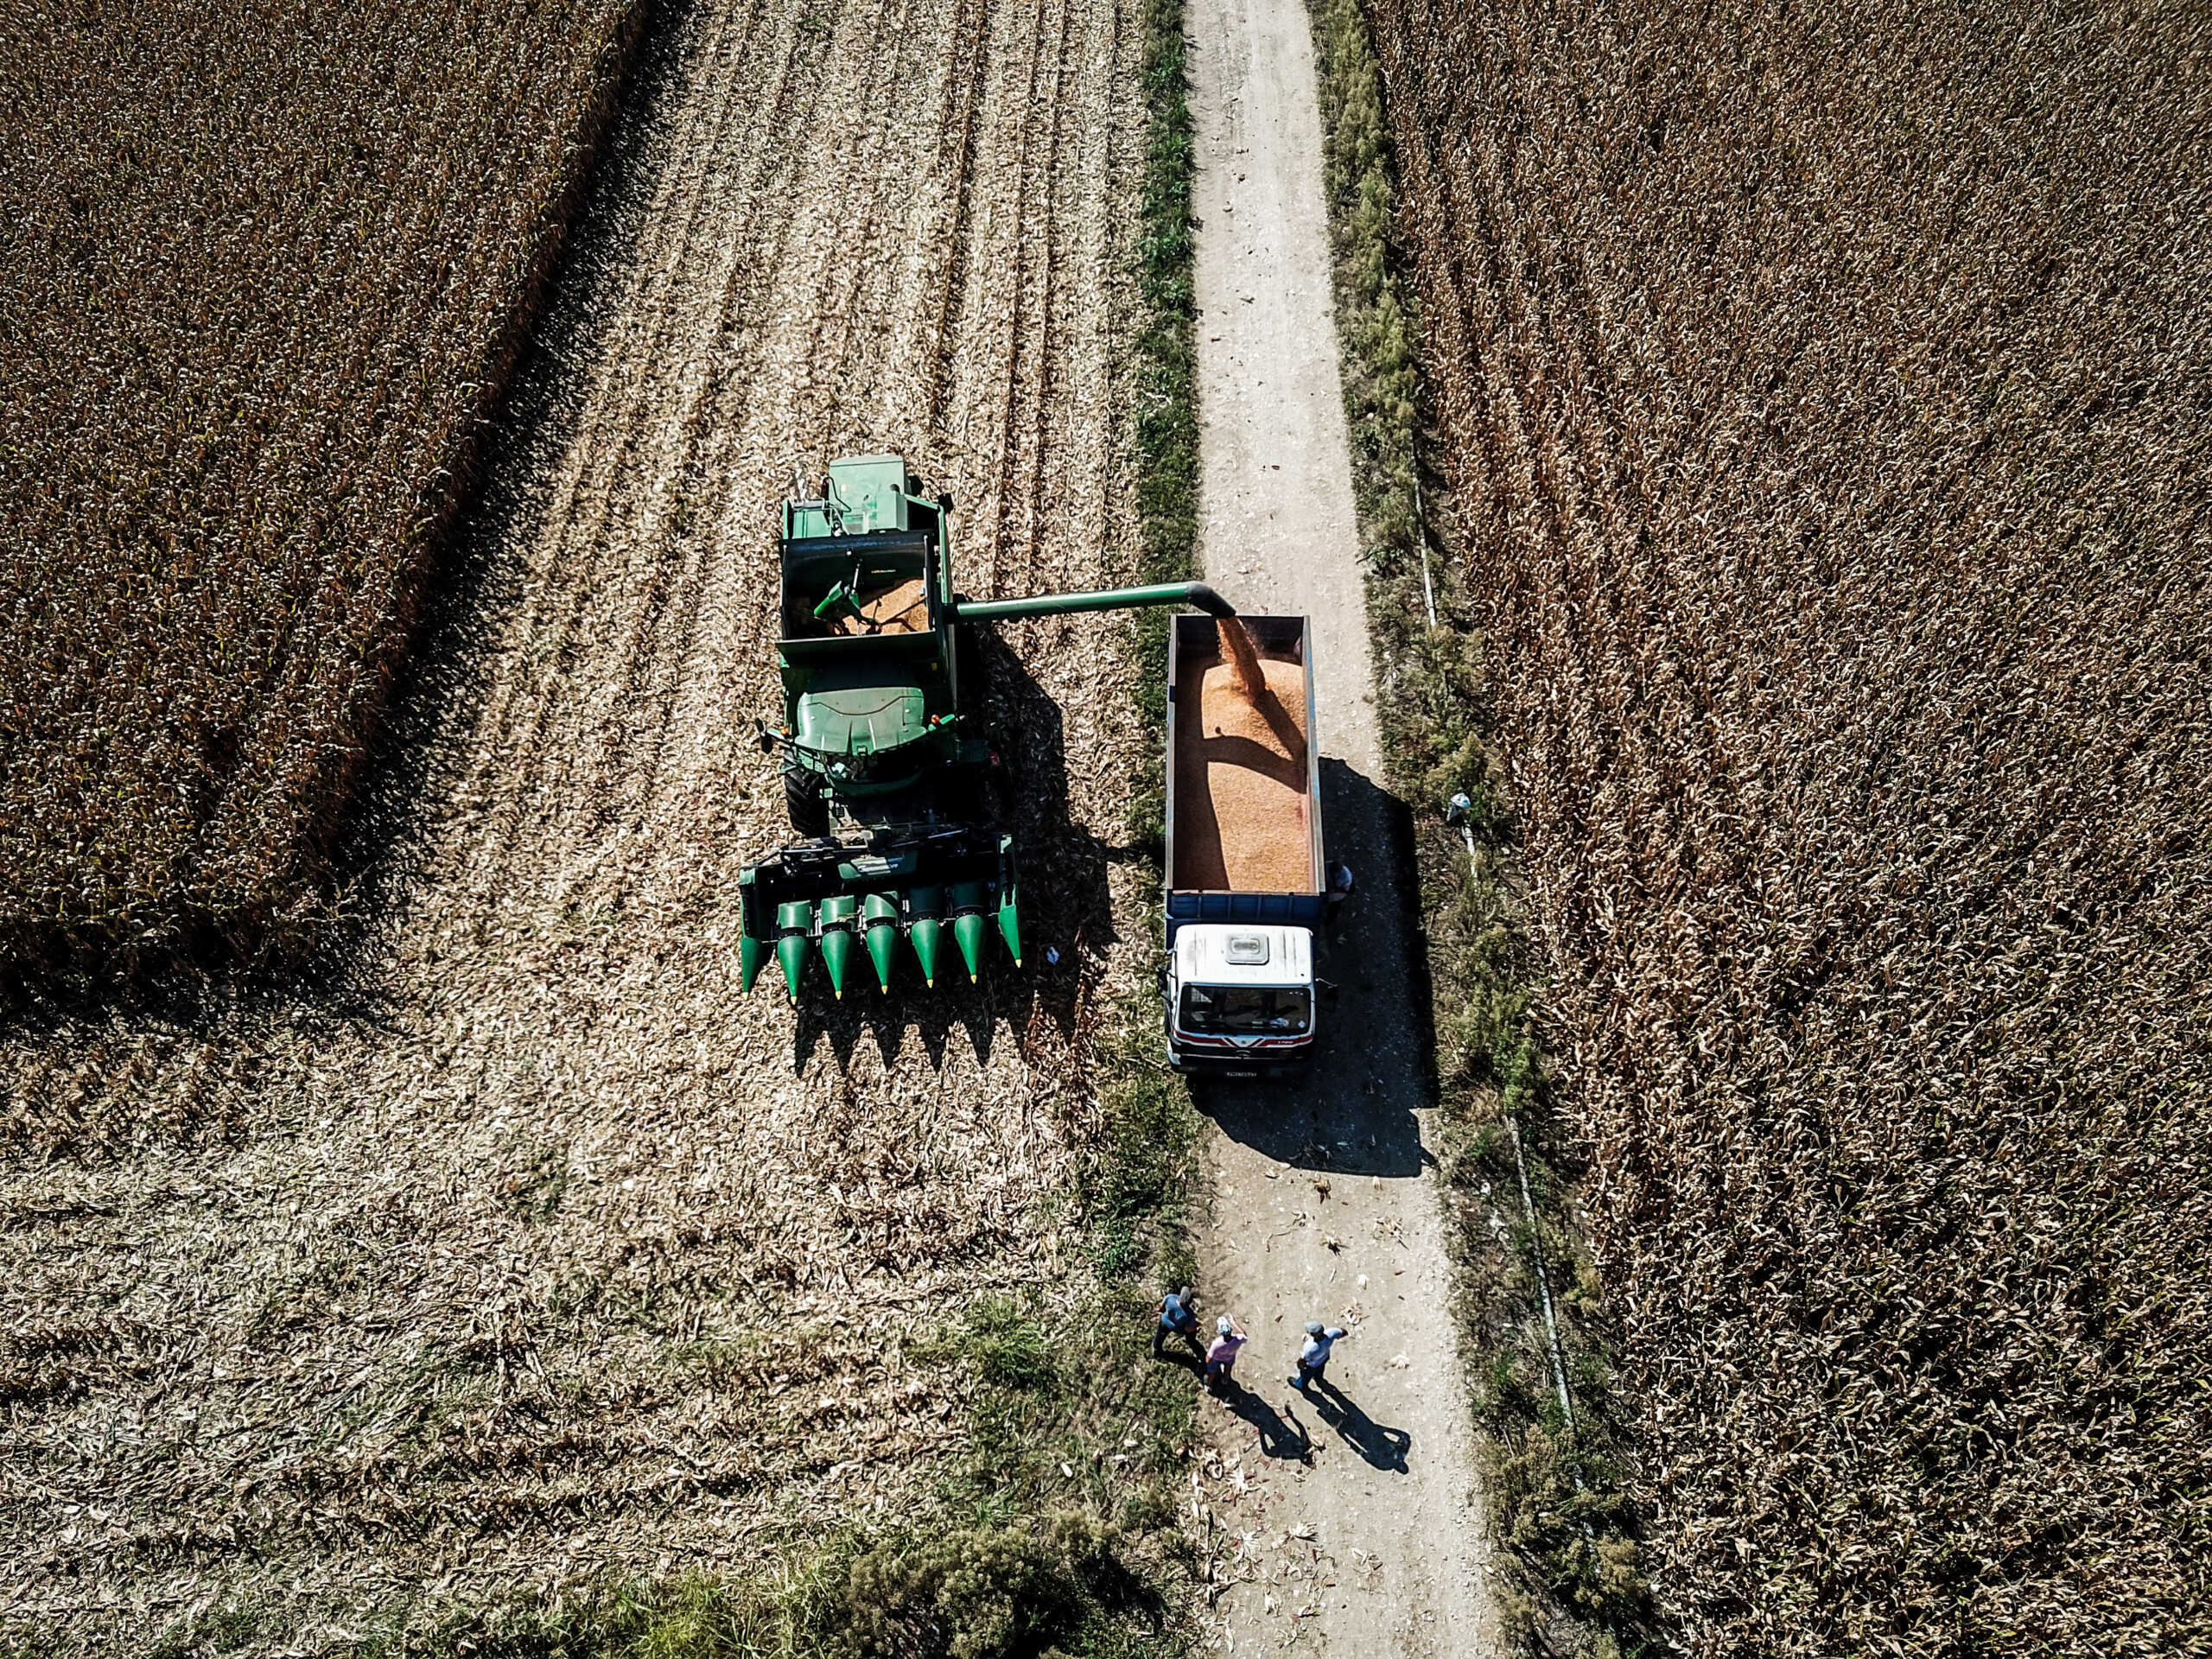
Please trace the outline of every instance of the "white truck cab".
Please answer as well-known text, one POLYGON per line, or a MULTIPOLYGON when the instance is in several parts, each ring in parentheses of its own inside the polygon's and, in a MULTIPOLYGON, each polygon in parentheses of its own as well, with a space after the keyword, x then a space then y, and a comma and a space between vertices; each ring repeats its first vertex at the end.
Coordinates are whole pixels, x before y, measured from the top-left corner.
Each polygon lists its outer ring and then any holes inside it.
POLYGON ((1166 974, 1166 1033, 1171 1064, 1177 1071, 1198 1071, 1235 1076, 1276 1072, 1305 1061, 1315 1041, 1316 1007, 1312 932, 1300 925, 1186 923, 1174 930, 1166 974))

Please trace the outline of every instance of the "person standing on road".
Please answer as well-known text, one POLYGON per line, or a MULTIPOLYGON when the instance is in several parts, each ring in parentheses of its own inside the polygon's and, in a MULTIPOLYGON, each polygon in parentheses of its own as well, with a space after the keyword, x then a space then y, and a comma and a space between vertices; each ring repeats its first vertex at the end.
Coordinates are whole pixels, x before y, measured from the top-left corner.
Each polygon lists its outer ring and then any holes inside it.
POLYGON ((1287 1379, 1290 1385, 1304 1392, 1311 1383, 1325 1382, 1324 1372, 1335 1342, 1345 1337, 1346 1332, 1340 1328, 1326 1327, 1319 1321, 1307 1321, 1304 1326, 1306 1339, 1297 1360, 1296 1374, 1287 1379))
POLYGON ((1233 1384, 1233 1370, 1237 1355, 1248 1339, 1246 1333, 1236 1328, 1232 1319, 1224 1314, 1217 1320, 1217 1334, 1205 1356, 1205 1380, 1209 1390, 1217 1395, 1225 1394, 1233 1384))
POLYGON ((1354 874, 1347 864, 1337 861, 1329 866, 1326 893, 1325 922, 1333 927, 1344 906, 1350 897, 1355 883, 1354 874))
POLYGON ((1152 1350, 1154 1358, 1161 1357, 1166 1340, 1171 1334, 1179 1336, 1189 1345, 1194 1355, 1203 1359, 1206 1349, 1198 1338, 1198 1300, 1187 1285, 1165 1294, 1160 1306, 1152 1350))

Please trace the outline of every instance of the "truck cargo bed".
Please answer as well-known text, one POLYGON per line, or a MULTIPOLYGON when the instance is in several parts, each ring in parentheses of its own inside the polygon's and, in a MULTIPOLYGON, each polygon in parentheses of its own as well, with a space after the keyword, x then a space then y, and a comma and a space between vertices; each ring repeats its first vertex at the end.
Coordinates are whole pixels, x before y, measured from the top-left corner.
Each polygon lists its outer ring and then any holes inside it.
POLYGON ((1167 817, 1170 920, 1262 918, 1304 921, 1318 918, 1323 876, 1312 684, 1304 618, 1250 617, 1234 626, 1201 616, 1176 617, 1171 645, 1167 817), (1221 646, 1219 626, 1243 626, 1252 639, 1267 690, 1255 699, 1242 694, 1221 646), (1274 904, 1223 902, 1265 899, 1274 904), (1190 903, 1194 895, 1216 902, 1190 903))

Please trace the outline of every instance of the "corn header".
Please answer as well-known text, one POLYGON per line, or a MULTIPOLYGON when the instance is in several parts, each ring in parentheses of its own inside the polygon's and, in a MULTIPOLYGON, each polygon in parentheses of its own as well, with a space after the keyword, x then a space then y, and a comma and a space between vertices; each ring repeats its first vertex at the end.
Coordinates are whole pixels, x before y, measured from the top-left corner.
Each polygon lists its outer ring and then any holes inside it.
POLYGON ((798 480, 782 508, 779 543, 782 725, 760 728, 761 749, 779 755, 794 842, 741 873, 741 976, 748 991, 772 956, 792 998, 799 997, 810 960, 818 957, 833 992, 840 997, 862 956, 887 992, 907 950, 925 982, 935 985, 950 949, 971 981, 980 976, 995 937, 1017 968, 1022 960, 1019 864, 1014 839, 1003 825, 1002 769, 983 724, 974 630, 1000 619, 1187 603, 1224 617, 1235 613, 1209 587, 1192 582, 977 602, 956 593, 952 569, 950 496, 928 494, 896 454, 840 459, 811 490, 798 480))

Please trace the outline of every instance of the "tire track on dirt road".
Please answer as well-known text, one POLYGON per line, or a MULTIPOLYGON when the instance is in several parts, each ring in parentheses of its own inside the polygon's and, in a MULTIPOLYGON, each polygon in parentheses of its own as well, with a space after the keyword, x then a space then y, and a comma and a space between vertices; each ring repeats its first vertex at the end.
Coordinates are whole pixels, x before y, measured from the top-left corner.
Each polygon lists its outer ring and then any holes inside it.
POLYGON ((41 1333, 0 1440, 19 1487, 0 1515, 0 1629, 62 1629, 80 1649, 136 1645, 188 1607, 251 1602, 270 1651, 321 1625, 613 1576, 752 1568, 836 1522, 910 1509, 969 1447, 961 1404, 907 1352, 952 1304, 997 1291, 1071 1302, 1084 1278, 1058 1243, 1072 1173, 1091 1148, 1090 1013, 1108 975, 1134 973, 1136 899, 1103 856, 1127 811, 1128 672, 1109 623, 1014 633, 1018 759, 1037 786, 1018 820, 1035 845, 1031 931, 1064 959, 1033 978, 791 1011, 766 990, 737 994, 735 872, 787 835, 775 772, 751 744, 752 719, 777 709, 772 524, 793 454, 899 448, 978 511, 963 578, 1029 569, 1048 585, 1109 584, 1134 560, 1127 425, 1111 367, 1141 119, 1135 1, 704 0, 664 13, 502 428, 487 451, 484 495, 443 582, 363 827, 359 928, 322 986, 246 983, 156 1010, 111 1008, 0 1031, 8 1108, 0 1141, 0 1325, 41 1333))
POLYGON ((1294 0, 1193 0, 1198 335, 1204 565, 1208 579, 1246 611, 1306 615, 1314 664, 1326 848, 1357 877, 1319 969, 1339 983, 1318 1020, 1319 1049, 1307 1075, 1291 1082, 1211 1084, 1199 1096, 1211 1119, 1211 1216, 1199 1254, 1208 1314, 1230 1313, 1250 1333, 1237 1395, 1210 1412, 1211 1450, 1195 1479, 1213 1588, 1205 1613, 1222 1649, 1313 1643, 1332 1655, 1459 1656, 1503 1651, 1488 1593, 1478 1466, 1427 1125, 1433 1037, 1421 1004, 1413 871, 1401 805, 1384 789, 1338 361, 1310 15, 1294 0), (1303 1395, 1287 1382, 1309 1319, 1346 1328, 1324 1385, 1303 1395))

